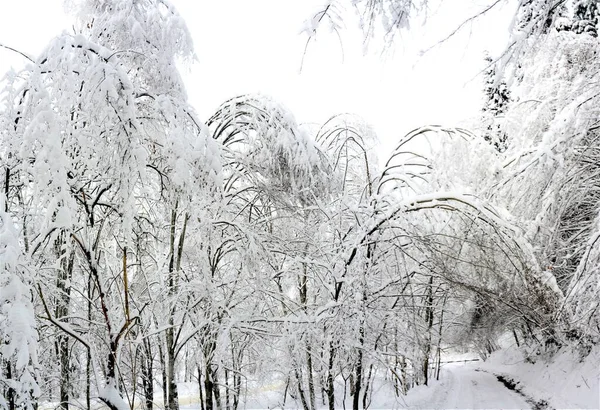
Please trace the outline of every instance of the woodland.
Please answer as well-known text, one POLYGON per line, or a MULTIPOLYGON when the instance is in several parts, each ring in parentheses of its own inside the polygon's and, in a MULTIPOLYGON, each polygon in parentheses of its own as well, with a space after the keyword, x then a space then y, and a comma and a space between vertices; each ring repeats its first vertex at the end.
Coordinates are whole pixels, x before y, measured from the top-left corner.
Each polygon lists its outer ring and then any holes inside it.
MULTIPOLYGON (((78 0, 71 5, 78 20, 73 32, 53 38, 39 57, 13 49, 29 61, 24 70, 5 73, 0 90, 0 405, 4 410, 35 409, 47 402, 63 410, 96 408, 100 401, 112 410, 140 408, 179 410, 178 382, 197 382, 201 410, 243 408, 249 380, 280 383, 284 404, 306 410, 341 407, 368 408, 375 383, 389 383, 398 397, 438 377, 442 350, 449 345, 476 351, 483 359, 498 349, 497 338, 507 334, 532 355, 570 345, 584 357, 600 340, 600 107, 598 19, 598 0, 517 0, 507 50, 487 62, 481 120, 472 130, 423 125, 399 139, 386 161, 378 161, 372 149, 377 140, 370 126, 353 115, 338 114, 319 126, 299 124, 285 107, 265 95, 240 95, 222 103, 210 118, 200 119, 190 104, 176 63, 195 54, 185 21, 167 0, 78 0)), ((309 37, 324 29, 342 30, 345 13, 358 13, 365 38, 381 36, 392 42, 427 5, 427 0, 330 0, 307 21, 309 37)), ((495 0, 489 9, 509 0, 495 0)))

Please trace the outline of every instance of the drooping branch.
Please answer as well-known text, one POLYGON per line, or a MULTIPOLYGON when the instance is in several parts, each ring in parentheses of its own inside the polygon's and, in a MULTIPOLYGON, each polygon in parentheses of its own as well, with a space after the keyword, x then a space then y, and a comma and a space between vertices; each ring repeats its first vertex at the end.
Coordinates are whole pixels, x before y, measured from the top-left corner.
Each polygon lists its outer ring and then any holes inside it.
POLYGON ((30 61, 30 62, 35 64, 34 58, 30 56, 25 53, 18 50, 9 46, 0 43, 0 47, 1 47, 14 52, 20 55, 30 61))

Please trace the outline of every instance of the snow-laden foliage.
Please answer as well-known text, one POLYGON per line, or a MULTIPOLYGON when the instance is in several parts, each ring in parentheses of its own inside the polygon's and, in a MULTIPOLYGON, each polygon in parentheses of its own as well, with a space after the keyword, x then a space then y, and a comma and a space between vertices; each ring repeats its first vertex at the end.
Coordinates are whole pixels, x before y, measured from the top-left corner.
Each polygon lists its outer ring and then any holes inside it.
POLYGON ((332 185, 336 190, 335 195, 340 195, 347 200, 355 200, 364 201, 373 194, 373 185, 375 176, 377 172, 377 158, 374 151, 378 141, 374 132, 364 120, 348 115, 339 115, 331 118, 322 125, 316 132, 315 140, 327 154, 326 168, 332 177, 339 177, 340 181, 333 181, 332 185))
POLYGON ((553 274, 566 297, 564 305, 557 314, 566 315, 568 327, 572 320, 571 314, 575 314, 578 321, 594 320, 594 302, 587 302, 596 298, 598 290, 588 284, 595 275, 588 258, 594 253, 594 238, 597 232, 598 198, 596 178, 597 125, 598 111, 596 107, 597 91, 593 80, 599 69, 596 58, 600 50, 593 36, 564 30, 553 30, 546 34, 543 41, 530 48, 521 63, 523 75, 514 92, 516 98, 506 115, 505 131, 509 136, 510 148, 506 156, 502 178, 494 188, 493 196, 523 220, 529 240, 535 244, 540 263, 553 274))
POLYGON ((507 148, 507 137, 506 133, 502 131, 502 125, 511 97, 506 82, 498 76, 492 58, 486 54, 485 61, 488 66, 485 72, 485 80, 486 82, 484 92, 485 96, 485 100, 483 108, 483 127, 485 127, 484 135, 484 139, 494 146, 497 151, 504 152, 507 148))
POLYGON ((221 143, 224 148, 223 157, 226 163, 224 192, 234 195, 240 190, 247 188, 248 183, 273 198, 278 196, 277 191, 282 192, 288 199, 297 198, 306 203, 314 202, 313 196, 320 195, 323 189, 322 176, 322 161, 314 144, 298 125, 290 112, 269 98, 261 96, 241 96, 225 102, 209 120, 208 125, 212 131, 213 138, 221 143))
POLYGON ((183 60, 193 58, 193 43, 184 20, 168 1, 154 0, 133 1, 129 0, 73 1, 68 0, 78 19, 77 28, 79 32, 100 45, 111 50, 111 54, 118 55, 125 66, 145 68, 131 73, 131 81, 136 85, 136 91, 168 95, 177 98, 185 98, 186 92, 176 66, 177 59, 183 60))
MULTIPOLYGON (((338 115, 315 127, 299 125, 286 107, 263 95, 242 95, 224 102, 203 125, 189 105, 176 65, 194 54, 185 23, 169 3, 162 0, 102 0, 71 3, 77 15, 76 33, 59 36, 22 71, 4 76, 0 107, 0 156, 7 213, 2 205, 0 239, 3 360, 12 366, 2 372, 2 387, 27 408, 36 394, 65 408, 74 401, 99 399, 113 410, 137 406, 140 400, 151 410, 157 393, 162 395, 164 409, 179 409, 178 381, 197 380, 204 409, 241 407, 250 388, 274 385, 281 405, 313 410, 321 406, 367 408, 382 379, 399 396, 439 375, 442 348, 449 343, 470 346, 485 357, 495 349, 497 336, 507 332, 518 342, 539 350, 575 339, 588 343, 598 338, 599 221, 597 103, 597 44, 589 25, 598 24, 590 10, 568 2, 523 1, 515 17, 513 45, 499 62, 489 61, 481 125, 474 131, 426 125, 403 136, 381 165, 376 156, 377 138, 372 127, 355 115, 338 115), (35 358, 36 327, 39 331, 40 359, 35 358)), ((368 36, 406 27, 424 1, 328 2, 308 31, 327 17, 337 29, 346 4, 358 11, 368 36)))
POLYGON ((305 22, 304 31, 311 39, 324 24, 331 30, 338 31, 346 26, 345 22, 350 12, 358 16, 358 23, 364 34, 366 43, 375 37, 384 37, 386 41, 392 41, 399 31, 408 28, 416 15, 427 8, 428 0, 327 0, 311 18, 305 22))
POLYGON ((2 342, 1 355, 2 371, 0 375, 0 387, 2 394, 0 401, 0 407, 7 409, 12 408, 33 409, 40 390, 36 381, 37 349, 37 341, 38 337, 34 315, 34 307, 32 301, 32 281, 19 242, 17 230, 10 215, 6 210, 6 202, 2 194, 0 200, 0 335, 2 342))
MULTIPOLYGON (((150 304, 156 308, 144 269, 154 269, 164 274, 164 283, 170 290, 162 312, 173 312, 179 301, 172 294, 178 286, 185 232, 192 215, 192 203, 199 209, 213 201, 203 194, 214 190, 221 182, 220 150, 187 103, 183 86, 176 69, 177 58, 192 56, 192 47, 183 21, 166 2, 85 2, 80 4, 80 35, 63 34, 52 41, 40 56, 20 73, 10 75, 5 82, 2 141, 5 188, 11 208, 23 223, 23 241, 39 272, 39 290, 45 318, 62 332, 58 339, 60 398, 63 402, 77 390, 70 379, 74 354, 82 347, 88 350, 88 383, 97 362, 106 362, 106 383, 112 393, 104 399, 109 406, 118 408, 126 405, 114 393, 122 390, 119 362, 125 337, 141 323, 141 311, 150 304), (137 305, 137 291, 146 294, 147 303, 137 305), (86 309, 87 319, 71 314, 78 309, 86 309), (88 330, 93 323, 105 324, 92 333, 88 330), (133 269, 127 262, 136 261, 133 269)), ((147 317, 157 326, 173 326, 172 314, 147 317)))
POLYGON ((490 172, 493 176, 495 168, 499 166, 497 158, 492 149, 467 130, 447 128, 436 126, 427 126, 413 130, 401 139, 390 155, 378 180, 377 193, 384 194, 395 192, 399 197, 404 199, 416 194, 422 194, 428 192, 445 191, 468 192, 480 195, 484 193, 489 181, 479 176, 490 172), (458 156, 463 161, 454 161, 458 156))

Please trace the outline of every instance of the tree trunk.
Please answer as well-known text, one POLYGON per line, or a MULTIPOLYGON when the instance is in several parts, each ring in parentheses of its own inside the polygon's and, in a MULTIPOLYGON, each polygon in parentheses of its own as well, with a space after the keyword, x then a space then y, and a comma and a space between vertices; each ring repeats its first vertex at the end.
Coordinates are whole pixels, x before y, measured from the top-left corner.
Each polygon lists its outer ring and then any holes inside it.
POLYGON ((205 373, 205 379, 204 386, 205 390, 206 410, 213 410, 213 391, 212 372, 210 367, 209 361, 205 359, 206 360, 205 373))
POLYGON ((241 347, 240 350, 240 355, 236 358, 236 353, 232 342, 232 361, 234 369, 233 378, 233 410, 237 410, 239 405, 239 399, 241 392, 241 370, 240 365, 242 361, 241 352, 241 347))
POLYGON ((229 373, 227 369, 224 369, 224 374, 225 394, 225 406, 226 410, 230 410, 230 391, 229 382, 228 377, 229 379, 229 373))
POLYGON ((220 387, 218 379, 218 374, 217 367, 215 366, 211 366, 213 385, 213 394, 215 401, 215 403, 217 410, 221 410, 222 409, 222 405, 220 391, 220 387))
POLYGON ((57 336, 58 340, 60 369, 60 408, 64 410, 69 410, 70 371, 69 366, 69 343, 68 336, 64 334, 60 334, 57 336))
MULTIPOLYGON (((308 385, 310 405, 310 410, 316 410, 316 405, 315 390, 313 372, 312 355, 310 342, 307 338, 305 346, 306 350, 307 369, 308 385)), ((299 278, 299 287, 298 285, 300 301, 305 313, 308 313, 308 308, 307 304, 308 298, 308 267, 306 263, 302 263, 302 273, 299 278)), ((308 253, 308 244, 306 244, 304 250, 304 257, 306 257, 308 253)), ((299 380, 299 385, 302 383, 299 380)))
POLYGON ((86 351, 86 404, 86 408, 87 410, 91 410, 91 352, 89 348, 87 348, 86 351))
MULTIPOLYGON (((359 346, 357 354, 356 369, 356 378, 354 387, 353 404, 353 410, 359 410, 360 396, 362 387, 363 375, 363 354, 365 338, 365 323, 366 317, 365 306, 367 301, 366 276, 367 267, 365 267, 362 286, 363 286, 361 310, 361 314, 359 332, 359 338, 358 342, 359 346)), ((372 254, 371 246, 368 247, 367 257, 369 261, 372 254)))
MULTIPOLYGON (((16 408, 15 396, 15 392, 13 388, 9 387, 7 391, 7 397, 6 397, 8 404, 8 410, 15 410, 16 408)), ((9 362, 7 363, 6 364, 6 376, 8 380, 11 380, 13 376, 12 375, 12 367, 10 362, 9 362)))
POLYGON ((189 216, 185 215, 183 226, 179 238, 177 246, 177 254, 175 251, 175 241, 178 203, 176 202, 175 206, 171 214, 170 237, 169 249, 170 253, 168 281, 168 299, 170 304, 168 321, 169 326, 166 332, 166 365, 167 389, 168 395, 167 404, 169 410, 179 410, 178 395, 177 386, 175 378, 176 346, 174 325, 175 305, 175 298, 178 288, 178 273, 180 269, 187 224, 189 216))
POLYGON ((312 352, 311 346, 308 340, 306 344, 307 360, 308 384, 309 392, 310 406, 311 410, 316 410, 316 404, 315 389, 313 373, 312 352))
MULTIPOLYGON (((115 390, 119 391, 117 384, 117 359, 118 341, 114 337, 109 344, 110 349, 107 362, 107 387, 112 386, 115 390)), ((121 399, 121 397, 117 398, 113 398, 112 396, 100 397, 100 399, 112 410, 120 410, 115 401, 121 399)))
POLYGON ((402 385, 402 391, 404 395, 406 395, 408 391, 408 383, 407 370, 406 357, 402 355, 401 365, 402 385))
POLYGON ((167 352, 166 365, 167 388, 168 396, 168 410, 178 410, 179 408, 177 387, 175 377, 175 363, 176 359, 175 354, 174 331, 173 327, 174 325, 172 314, 169 320, 169 327, 166 331, 166 354, 167 352))
POLYGON ((142 381, 142 385, 144 393, 144 401, 146 410, 153 410, 153 397, 154 393, 153 376, 153 358, 152 354, 151 345, 147 337, 143 340, 144 350, 144 354, 141 360, 142 381))
POLYGON ((299 371, 297 366, 296 365, 294 369, 294 373, 297 383, 297 387, 298 393, 300 397, 302 405, 304 410, 309 410, 308 403, 307 403, 304 390, 302 386, 302 377, 299 371))
MULTIPOLYGON (((62 322, 68 323, 69 309, 71 290, 71 282, 75 255, 72 250, 67 258, 63 246, 65 242, 62 232, 56 240, 55 245, 56 256, 61 261, 56 283, 59 294, 56 300, 56 306, 55 317, 62 322)), ((60 333, 57 337, 59 352, 60 376, 60 402, 59 406, 64 410, 69 410, 70 392, 71 389, 70 384, 70 358, 69 339, 68 335, 60 333)))
MULTIPOLYGON (((358 353, 358 357, 356 363, 356 376, 354 388, 353 401, 353 410, 358 410, 360 401, 360 393, 362 386, 362 382, 363 374, 362 376, 363 358, 363 353, 362 348, 359 348, 358 353)), ((364 342, 364 330, 361 326, 360 332, 359 343, 362 346, 364 342)))
POLYGON ((162 346, 162 340, 159 340, 158 347, 159 351, 159 355, 161 363, 162 388, 163 392, 163 403, 164 409, 168 409, 168 397, 167 370, 165 354, 164 354, 162 346))
POLYGON ((427 289, 427 296, 425 310, 425 320, 427 328, 426 331, 424 351, 423 366, 423 370, 424 384, 428 386, 429 372, 429 358, 431 351, 431 332, 433 325, 433 276, 430 277, 427 289))
MULTIPOLYGON (((88 346, 86 349, 87 354, 86 355, 86 409, 91 410, 91 382, 92 360, 90 347, 88 346)), ((92 314, 92 308, 93 286, 91 276, 88 277, 87 292, 87 296, 88 300, 87 305, 87 317, 90 327, 88 330, 88 334, 92 333, 91 332, 92 314)))
POLYGON ((199 364, 197 365, 198 379, 199 397, 201 410, 205 410, 205 405, 204 400, 202 380, 202 372, 201 367, 199 364))
POLYGON ((333 373, 335 350, 333 342, 334 341, 330 341, 329 352, 328 368, 327 379, 327 390, 328 406, 329 410, 335 410, 335 396, 334 377, 333 373))
POLYGON ((441 368, 441 345, 443 329, 443 324, 444 312, 446 304, 447 298, 447 291, 444 296, 442 308, 440 313, 439 328, 438 334, 437 351, 437 363, 436 376, 436 380, 439 380, 441 368))
POLYGON ((369 364, 369 371, 366 378, 365 379, 365 385, 363 395, 363 401, 362 399, 363 405, 363 409, 365 409, 368 407, 369 395, 369 391, 371 383, 370 383, 372 375, 373 375, 373 364, 369 364))

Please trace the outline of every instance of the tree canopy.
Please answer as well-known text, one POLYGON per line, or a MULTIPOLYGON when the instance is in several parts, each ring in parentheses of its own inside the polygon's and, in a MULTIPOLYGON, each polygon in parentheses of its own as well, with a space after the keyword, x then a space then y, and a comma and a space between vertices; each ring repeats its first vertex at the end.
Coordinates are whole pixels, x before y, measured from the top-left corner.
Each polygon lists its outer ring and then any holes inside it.
MULTIPOLYGON (((239 408, 253 384, 270 382, 281 390, 281 401, 309 410, 325 405, 334 410, 350 398, 353 408, 368 407, 377 382, 386 381, 397 396, 438 376, 443 346, 471 346, 484 357, 496 349, 497 336, 507 333, 533 353, 571 343, 587 347, 600 339, 600 263, 598 107, 598 6, 596 1, 521 1, 514 17, 512 39, 503 55, 486 58, 481 121, 473 130, 425 124, 400 138, 383 162, 373 153, 379 138, 365 120, 346 114, 334 116, 320 126, 299 124, 287 108, 266 95, 238 95, 223 103, 205 122, 194 112, 177 68, 178 60, 194 58, 194 49, 185 22, 172 5, 165 0, 81 0, 73 7, 77 17, 74 34, 61 34, 20 72, 9 72, 2 81, 0 120, 0 165, 3 174, 0 201, 0 331, 4 342, 0 358, 0 407, 32 409, 40 402, 56 402, 61 408, 92 407, 96 397, 113 410, 132 408, 139 404, 150 410, 160 389, 164 408, 179 409, 178 381, 196 381, 203 410, 239 408)), ((406 30, 428 3, 410 0, 346 1, 331 1, 309 21, 312 34, 325 22, 340 30, 346 8, 356 9, 367 38, 406 30)))

